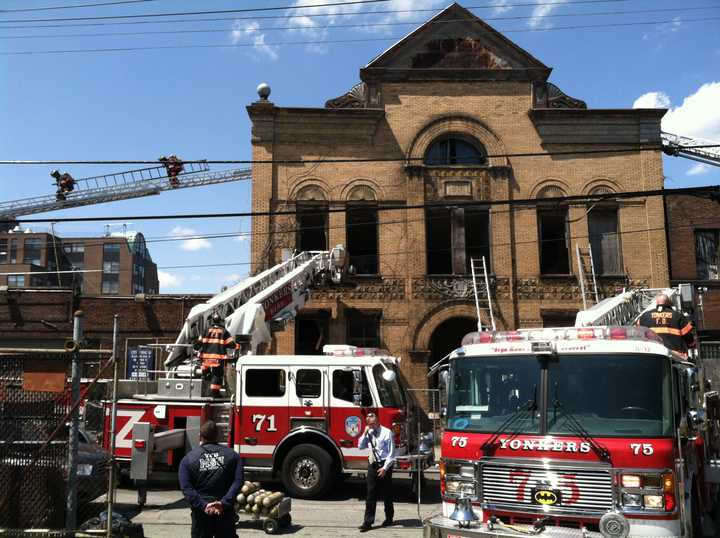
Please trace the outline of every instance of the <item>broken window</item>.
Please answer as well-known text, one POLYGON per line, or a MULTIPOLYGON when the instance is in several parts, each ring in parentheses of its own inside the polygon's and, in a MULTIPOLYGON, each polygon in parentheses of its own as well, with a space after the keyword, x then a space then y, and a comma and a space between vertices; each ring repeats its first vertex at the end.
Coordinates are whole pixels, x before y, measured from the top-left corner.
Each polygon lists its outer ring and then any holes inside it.
POLYGON ((465 165, 482 165, 486 164, 486 160, 485 151, 481 149, 475 144, 461 138, 455 137, 447 137, 436 141, 430 146, 425 155, 424 164, 430 166, 465 165))
POLYGON ((321 311, 311 312, 304 311, 297 316, 295 320, 295 354, 302 355, 317 355, 322 353, 323 346, 329 343, 328 339, 330 312, 322 309, 321 311))
POLYGON ((323 204, 298 204, 297 211, 297 249, 300 251, 324 251, 328 250, 327 230, 328 222, 328 215, 327 206, 323 204))
POLYGON ((623 271, 622 257, 618 232, 618 213, 617 208, 594 208, 588 214, 588 221, 589 239, 592 251, 593 262, 595 273, 599 275, 621 275, 623 271))
POLYGON ((540 272, 544 275, 570 275, 569 252, 568 235, 567 231, 568 223, 568 208, 539 208, 538 213, 540 264, 540 272))
POLYGON ((463 274, 470 273, 471 260, 485 257, 488 270, 490 270, 489 219, 489 213, 486 209, 478 208, 427 208, 426 213, 426 241, 427 273, 432 275, 463 274))
POLYGON ((366 312, 354 309, 348 309, 345 311, 346 323, 347 344, 359 347, 363 347, 380 348, 380 312, 366 312))
POLYGON ((346 215, 347 245, 349 256, 349 264, 353 266, 357 275, 375 275, 379 273, 378 264, 378 212, 376 206, 363 204, 348 205, 346 215))
POLYGON ((704 280, 711 280, 720 279, 720 230, 695 230, 695 237, 697 277, 704 280))

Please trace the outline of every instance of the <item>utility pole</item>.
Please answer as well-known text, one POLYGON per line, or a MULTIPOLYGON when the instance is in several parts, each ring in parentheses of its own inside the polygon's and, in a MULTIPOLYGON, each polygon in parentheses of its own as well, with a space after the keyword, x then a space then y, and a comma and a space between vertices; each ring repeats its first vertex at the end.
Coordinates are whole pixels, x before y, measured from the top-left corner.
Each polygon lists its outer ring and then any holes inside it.
MULTIPOLYGON (((66 507, 66 530, 73 532, 77 529, 77 461, 79 430, 79 410, 76 406, 71 415, 69 438, 68 471, 68 485, 66 507)), ((80 343, 82 339, 83 331, 82 324, 83 312, 79 310, 74 313, 71 373, 71 405, 75 405, 79 399, 80 393, 81 372, 80 355, 80 343)))
POLYGON ((106 538, 112 538, 112 520, 113 506, 115 494, 115 482, 116 464, 114 456, 115 448, 115 438, 117 407, 118 371, 117 343, 118 337, 118 314, 113 315, 113 340, 112 347, 113 369, 112 403, 111 412, 110 441, 110 463, 108 483, 107 503, 107 529, 106 538))

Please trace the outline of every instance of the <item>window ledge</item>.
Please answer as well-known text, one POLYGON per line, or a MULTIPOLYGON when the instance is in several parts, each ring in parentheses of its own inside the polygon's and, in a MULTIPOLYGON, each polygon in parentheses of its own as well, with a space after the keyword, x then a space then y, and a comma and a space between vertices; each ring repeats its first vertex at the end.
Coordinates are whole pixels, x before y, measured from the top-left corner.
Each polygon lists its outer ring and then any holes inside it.
POLYGON ((577 279, 577 276, 573 274, 542 274, 538 277, 542 279, 555 280, 568 279, 572 278, 573 279, 577 279))
POLYGON ((348 278, 350 279, 364 281, 382 281, 383 279, 382 275, 378 274, 356 274, 354 275, 349 275, 348 278))

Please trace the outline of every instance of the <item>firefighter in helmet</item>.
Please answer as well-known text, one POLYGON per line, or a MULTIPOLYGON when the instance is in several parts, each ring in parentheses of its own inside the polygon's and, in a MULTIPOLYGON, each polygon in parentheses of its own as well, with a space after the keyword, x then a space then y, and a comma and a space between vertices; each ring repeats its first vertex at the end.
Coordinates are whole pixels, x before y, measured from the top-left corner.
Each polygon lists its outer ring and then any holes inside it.
POLYGON ((225 327, 222 318, 218 312, 214 312, 211 319, 212 323, 206 332, 196 343, 194 347, 198 352, 198 356, 201 361, 201 369, 204 377, 210 380, 211 394, 214 398, 220 396, 220 390, 223 386, 224 368, 226 361, 231 360, 228 356, 228 351, 238 349, 235 340, 225 327))
POLYGON ((56 192, 56 196, 57 200, 65 200, 67 193, 74 191, 75 182, 74 178, 70 174, 66 173, 62 173, 58 170, 53 170, 50 175, 55 179, 55 183, 58 188, 56 192))
POLYGON ((184 170, 184 166, 181 160, 176 155, 171 155, 168 157, 162 156, 158 159, 165 166, 169 181, 172 187, 176 187, 180 185, 180 182, 177 176, 184 170))
POLYGON ((668 296, 665 294, 659 294, 656 298, 656 308, 643 313, 637 321, 637 325, 643 326, 647 327, 658 335, 662 340, 665 346, 687 358, 688 348, 695 346, 694 345, 693 325, 683 314, 673 309, 668 296))

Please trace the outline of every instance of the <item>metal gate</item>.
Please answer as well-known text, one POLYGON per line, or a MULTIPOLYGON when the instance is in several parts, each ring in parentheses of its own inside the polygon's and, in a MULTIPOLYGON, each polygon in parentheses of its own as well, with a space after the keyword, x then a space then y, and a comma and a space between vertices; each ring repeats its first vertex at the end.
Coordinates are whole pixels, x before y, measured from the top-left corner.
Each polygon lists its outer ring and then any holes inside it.
POLYGON ((711 380, 713 390, 720 390, 720 341, 700 341, 700 356, 703 361, 705 368, 706 377, 711 380))
MULTIPOLYGON (((28 391, 23 389, 23 372, 26 361, 48 358, 34 355, 0 355, 0 528, 26 529, 31 528, 63 528, 65 520, 66 472, 68 453, 67 435, 64 431, 50 442, 50 436, 60 425, 71 407, 66 391, 62 393, 28 391)), ((69 364, 66 356, 53 355, 52 360, 69 364)))

